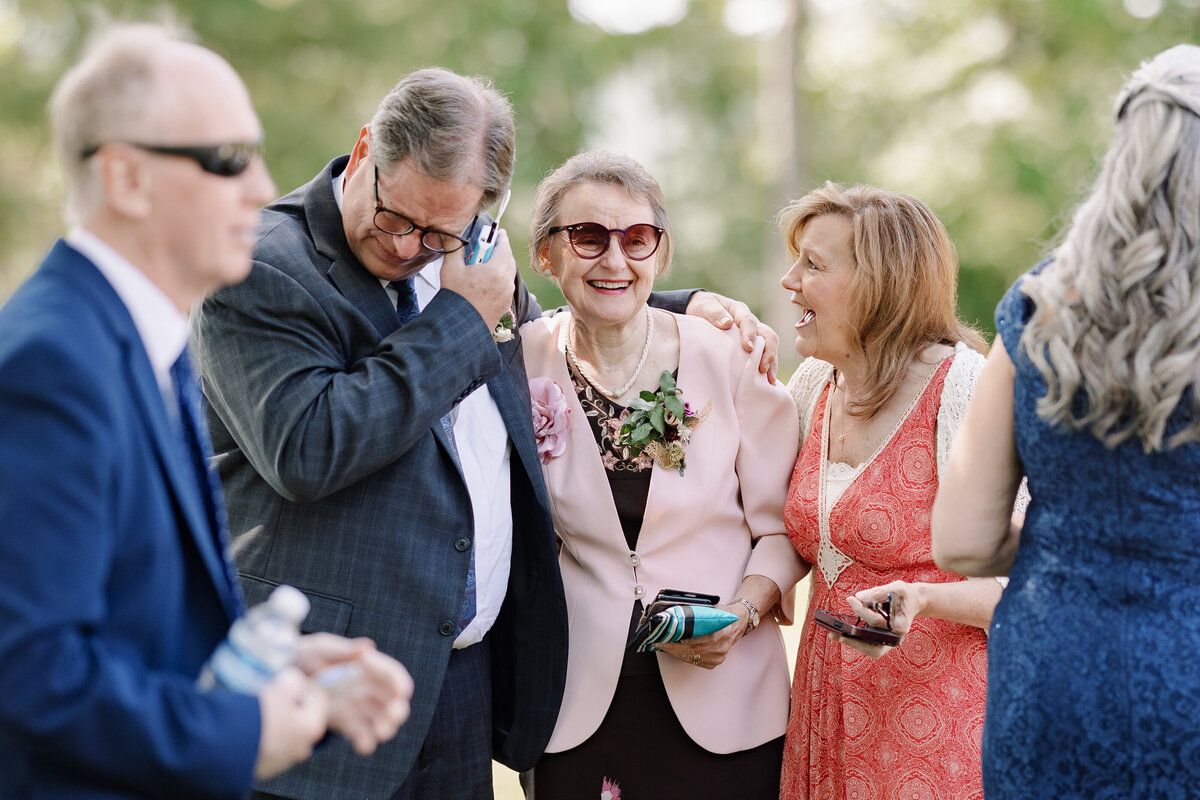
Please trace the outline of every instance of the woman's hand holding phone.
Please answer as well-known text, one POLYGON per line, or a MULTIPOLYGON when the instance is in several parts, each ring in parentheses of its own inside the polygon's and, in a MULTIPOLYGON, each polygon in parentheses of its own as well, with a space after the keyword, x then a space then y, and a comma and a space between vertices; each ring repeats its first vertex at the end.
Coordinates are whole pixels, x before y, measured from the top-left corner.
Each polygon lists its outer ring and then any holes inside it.
POLYGON ((863 590, 847 598, 850 608, 866 626, 855 630, 847 630, 848 626, 841 625, 845 633, 836 631, 828 622, 816 619, 818 612, 814 613, 814 621, 831 628, 830 634, 844 644, 873 658, 879 658, 900 644, 900 640, 910 629, 920 603, 917 593, 918 585, 900 581, 863 590))

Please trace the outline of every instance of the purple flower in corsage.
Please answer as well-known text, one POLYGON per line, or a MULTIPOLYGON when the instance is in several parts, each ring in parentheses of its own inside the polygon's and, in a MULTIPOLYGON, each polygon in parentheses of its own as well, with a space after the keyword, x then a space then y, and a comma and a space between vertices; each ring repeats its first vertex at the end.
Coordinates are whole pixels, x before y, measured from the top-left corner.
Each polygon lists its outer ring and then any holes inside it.
POLYGON ((566 445, 565 433, 568 427, 570 410, 564 393, 556 382, 547 377, 536 377, 529 380, 529 387, 532 409, 532 420, 540 462, 544 465, 564 452, 566 445))
POLYGON ((683 476, 685 468, 685 451, 694 430, 711 412, 711 401, 697 414, 692 411, 690 404, 684 402, 674 379, 669 371, 664 371, 660 377, 659 389, 655 392, 644 391, 629 404, 629 412, 621 428, 617 442, 618 446, 629 447, 637 454, 639 463, 643 463, 648 458, 663 468, 676 469, 683 476))

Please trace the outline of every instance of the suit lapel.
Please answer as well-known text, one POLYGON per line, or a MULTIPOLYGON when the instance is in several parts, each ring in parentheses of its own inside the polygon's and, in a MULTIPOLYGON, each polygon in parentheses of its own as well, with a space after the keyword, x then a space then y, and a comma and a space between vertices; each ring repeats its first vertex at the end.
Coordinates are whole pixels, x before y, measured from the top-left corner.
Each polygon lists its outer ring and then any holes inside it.
POLYGON ((146 352, 133 321, 119 296, 95 266, 71 247, 59 243, 67 255, 53 263, 61 264, 73 289, 83 302, 103 313, 125 355, 124 377, 139 408, 139 416, 154 444, 155 452, 169 490, 177 504, 181 526, 180 536, 187 536, 193 541, 231 620, 237 616, 240 607, 232 586, 230 572, 218 539, 219 533, 213 530, 192 473, 183 463, 180 444, 171 428, 165 405, 146 352), (72 257, 78 264, 66 263, 72 257))
MULTIPOLYGON (((349 157, 343 156, 332 161, 311 181, 295 193, 303 206, 306 219, 317 250, 331 260, 327 276, 341 294, 366 317, 381 339, 393 333, 399 326, 396 309, 378 279, 361 264, 351 250, 346 239, 341 212, 337 205, 332 186, 334 176, 342 174, 349 157)), ((450 441, 439 420, 431 427, 435 438, 451 458, 462 477, 462 468, 457 451, 450 441)))
POLYGON ((528 397, 528 385, 522 352, 521 338, 518 333, 512 340, 499 344, 502 367, 499 373, 486 385, 504 421, 514 448, 539 497, 545 500, 545 489, 532 426, 532 415, 528 397))
MULTIPOLYGON (((553 488, 552 497, 570 498, 575 508, 591 508, 593 513, 579 517, 589 529, 601 528, 605 537, 612 537, 624 547, 624 535, 606 474, 589 421, 575 391, 566 363, 564 338, 569 315, 559 313, 551 323, 554 354, 550 361, 547 376, 552 378, 564 392, 570 413, 565 450, 561 456, 552 460, 545 468, 546 483, 553 488)), ((650 483, 653 490, 654 476, 650 483)), ((565 517, 577 517, 573 514, 565 517)))
POLYGON ((342 174, 349 159, 344 156, 330 162, 324 170, 298 191, 303 205, 305 217, 317 250, 331 261, 327 276, 342 295, 366 316, 381 338, 391 334, 398 326, 396 311, 378 280, 363 267, 351 250, 345 236, 342 217, 332 187, 333 176, 342 174))

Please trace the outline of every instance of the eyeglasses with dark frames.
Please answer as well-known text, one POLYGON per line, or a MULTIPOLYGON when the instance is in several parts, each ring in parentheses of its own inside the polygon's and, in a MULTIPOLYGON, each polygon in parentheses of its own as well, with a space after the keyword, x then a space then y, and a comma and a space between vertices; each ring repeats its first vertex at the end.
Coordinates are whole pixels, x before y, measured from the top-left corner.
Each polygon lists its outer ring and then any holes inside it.
POLYGON ((575 253, 582 258, 589 260, 599 258, 607 251, 613 234, 618 235, 620 249, 629 259, 642 262, 655 254, 666 229, 649 224, 644 223, 631 226, 626 229, 611 229, 593 221, 563 226, 552 226, 548 231, 549 236, 566 230, 570 245, 575 253))
MULTIPOLYGON (((183 146, 150 144, 119 140, 114 142, 159 155, 188 158, 194 162, 205 172, 222 177, 234 177, 244 172, 255 157, 261 156, 262 148, 262 141, 252 142, 239 142, 210 145, 183 146)), ((84 160, 92 158, 107 142, 83 149, 79 156, 84 160)))
POLYGON ((420 226, 404 215, 386 208, 380 201, 378 191, 379 170, 375 165, 374 172, 374 189, 375 211, 373 222, 378 229, 391 235, 404 236, 416 231, 421 231, 420 243, 425 249, 435 253, 444 254, 452 253, 464 247, 468 242, 459 236, 434 229, 420 226))

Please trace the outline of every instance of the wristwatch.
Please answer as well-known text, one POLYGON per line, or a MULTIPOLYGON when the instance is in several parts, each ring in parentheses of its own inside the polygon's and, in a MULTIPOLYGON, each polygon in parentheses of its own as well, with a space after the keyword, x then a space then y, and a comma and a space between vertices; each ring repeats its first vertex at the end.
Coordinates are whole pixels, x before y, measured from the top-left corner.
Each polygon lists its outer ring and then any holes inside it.
POLYGON ((746 598, 737 598, 734 602, 740 602, 746 607, 749 613, 749 625, 744 635, 748 635, 752 631, 757 628, 760 623, 760 613, 754 604, 746 598))

